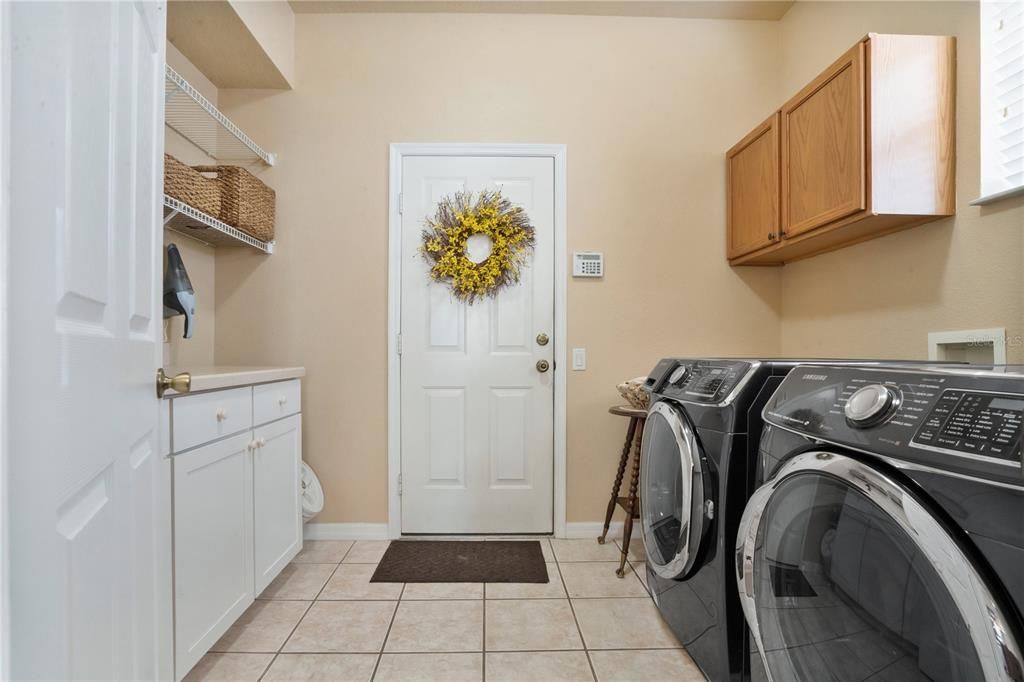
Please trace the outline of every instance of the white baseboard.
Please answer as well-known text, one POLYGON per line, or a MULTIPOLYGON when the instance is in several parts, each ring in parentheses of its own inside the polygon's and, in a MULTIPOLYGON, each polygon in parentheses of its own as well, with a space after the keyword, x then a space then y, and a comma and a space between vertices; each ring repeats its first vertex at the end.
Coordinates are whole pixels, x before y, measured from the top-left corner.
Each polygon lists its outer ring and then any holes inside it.
POLYGON ((304 538, 311 540, 388 540, 388 525, 384 523, 307 523, 304 527, 304 538))
MULTIPOLYGON (((567 522, 566 527, 565 538, 570 539, 574 539, 591 538, 595 539, 601 535, 603 528, 603 522, 598 521, 596 522, 567 522)), ((619 538, 621 539, 623 530, 623 522, 619 521, 613 521, 610 525, 607 537, 608 540, 619 538)), ((639 529, 639 522, 634 520, 634 537, 638 537, 639 529)))
MULTIPOLYGON (((311 540, 388 540, 388 525, 384 523, 309 523, 304 525, 304 538, 311 540)), ((567 522, 564 537, 570 539, 597 538, 603 530, 603 522, 595 521, 593 522, 567 522)), ((610 525, 608 535, 609 540, 622 537, 623 521, 613 521, 610 525)), ((639 523, 634 521, 634 535, 638 540, 639 523)))

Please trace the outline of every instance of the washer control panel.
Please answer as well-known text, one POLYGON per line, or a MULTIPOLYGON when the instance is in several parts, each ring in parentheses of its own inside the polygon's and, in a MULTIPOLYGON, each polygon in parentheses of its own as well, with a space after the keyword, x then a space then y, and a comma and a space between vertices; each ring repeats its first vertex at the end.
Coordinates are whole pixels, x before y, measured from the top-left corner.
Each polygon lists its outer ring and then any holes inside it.
POLYGON ((870 452, 937 466, 961 468, 972 473, 993 473, 1018 480, 1024 475, 1024 457, 1021 450, 1024 433, 1024 375, 1005 372, 933 368, 923 369, 886 367, 868 368, 804 365, 790 372, 764 408, 766 422, 812 438, 870 452))
POLYGON ((942 392, 926 419, 913 438, 915 444, 941 448, 971 454, 977 454, 1011 461, 1017 458, 1024 418, 1024 395, 988 393, 953 389, 942 392))
POLYGON ((711 404, 719 404, 726 401, 751 368, 751 363, 746 361, 716 360, 667 359, 661 361, 652 372, 646 385, 650 391, 679 400, 711 404))

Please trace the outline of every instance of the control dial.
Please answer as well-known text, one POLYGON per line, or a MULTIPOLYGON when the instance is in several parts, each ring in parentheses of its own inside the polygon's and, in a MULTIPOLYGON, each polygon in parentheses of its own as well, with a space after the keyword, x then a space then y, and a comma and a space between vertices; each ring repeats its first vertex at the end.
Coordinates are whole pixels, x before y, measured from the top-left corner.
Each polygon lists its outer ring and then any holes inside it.
POLYGON ((679 383, 687 374, 687 367, 684 365, 680 365, 673 371, 669 378, 669 383, 675 385, 679 383))
POLYGON ((860 427, 868 427, 882 422, 894 412, 899 403, 899 395, 893 388, 880 384, 873 384, 862 387, 853 393, 847 401, 844 409, 845 415, 851 424, 860 427))

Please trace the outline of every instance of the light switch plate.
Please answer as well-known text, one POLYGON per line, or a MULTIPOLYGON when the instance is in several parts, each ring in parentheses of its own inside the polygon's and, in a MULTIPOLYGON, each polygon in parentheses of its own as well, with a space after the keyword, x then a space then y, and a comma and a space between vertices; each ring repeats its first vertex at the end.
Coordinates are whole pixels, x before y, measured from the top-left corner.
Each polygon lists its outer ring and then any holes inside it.
POLYGON ((574 348, 572 352, 572 370, 586 370, 586 348, 574 348))

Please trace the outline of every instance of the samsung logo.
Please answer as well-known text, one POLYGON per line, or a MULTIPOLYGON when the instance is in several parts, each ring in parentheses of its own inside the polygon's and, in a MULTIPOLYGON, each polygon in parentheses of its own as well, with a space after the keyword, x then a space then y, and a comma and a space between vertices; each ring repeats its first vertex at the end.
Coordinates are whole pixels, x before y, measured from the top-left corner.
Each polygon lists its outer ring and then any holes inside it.
POLYGON ((828 377, 823 374, 805 374, 801 377, 803 380, 816 381, 826 381, 828 377))

